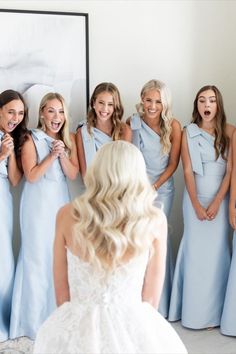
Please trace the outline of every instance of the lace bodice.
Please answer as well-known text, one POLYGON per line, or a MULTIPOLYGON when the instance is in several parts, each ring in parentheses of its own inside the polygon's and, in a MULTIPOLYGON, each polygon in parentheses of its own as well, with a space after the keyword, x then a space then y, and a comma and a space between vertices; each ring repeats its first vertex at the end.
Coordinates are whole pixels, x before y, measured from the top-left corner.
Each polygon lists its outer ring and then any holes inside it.
POLYGON ((127 303, 127 299, 131 299, 132 303, 136 303, 141 301, 141 295, 144 275, 148 258, 148 254, 146 253, 132 259, 127 263, 119 267, 108 276, 103 269, 99 271, 93 268, 92 265, 79 259, 79 257, 75 256, 67 249, 68 268, 71 302, 77 301, 81 304, 85 304, 88 306, 93 306, 97 304, 104 305, 127 303))
POLYGON ((45 322, 38 332, 35 344, 34 354, 67 354, 125 354, 129 353, 136 354, 146 353, 165 354, 185 354, 186 350, 177 335, 167 321, 149 304, 141 301, 141 292, 143 284, 143 279, 148 259, 148 251, 134 258, 124 265, 120 266, 109 275, 96 269, 90 264, 83 261, 67 250, 68 268, 71 301, 66 302, 57 309, 45 322))

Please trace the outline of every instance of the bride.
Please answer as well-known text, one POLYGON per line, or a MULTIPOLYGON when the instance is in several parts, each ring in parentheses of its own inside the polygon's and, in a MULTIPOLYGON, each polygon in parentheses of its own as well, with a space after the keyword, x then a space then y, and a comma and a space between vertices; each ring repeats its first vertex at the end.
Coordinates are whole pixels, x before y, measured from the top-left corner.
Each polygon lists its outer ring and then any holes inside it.
POLYGON ((35 344, 34 353, 102 354, 153 353, 187 353, 186 349, 177 334, 168 322, 154 309, 158 307, 164 279, 165 267, 167 222, 163 212, 152 204, 156 195, 149 182, 145 170, 145 165, 142 155, 134 145, 122 140, 105 144, 97 153, 94 160, 87 172, 85 178, 86 191, 72 203, 65 206, 58 212, 54 248, 54 273, 55 289, 58 308, 45 322, 38 331, 35 344))

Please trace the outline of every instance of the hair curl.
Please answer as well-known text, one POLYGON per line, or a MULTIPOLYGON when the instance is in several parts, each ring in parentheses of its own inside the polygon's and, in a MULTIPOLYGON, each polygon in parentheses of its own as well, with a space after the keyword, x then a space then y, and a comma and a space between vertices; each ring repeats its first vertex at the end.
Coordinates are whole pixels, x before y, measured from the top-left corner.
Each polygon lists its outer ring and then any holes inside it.
POLYGON ((155 197, 155 192, 151 186, 146 173, 145 163, 141 153, 135 146, 130 143, 121 140, 103 145, 98 151, 91 166, 88 169, 84 179, 86 190, 83 195, 76 198, 73 203, 74 211, 74 216, 76 220, 74 231, 75 240, 79 246, 82 258, 95 265, 106 269, 111 270, 121 264, 125 256, 129 255, 131 257, 139 254, 151 247, 152 241, 157 235, 158 225, 160 221, 160 210, 153 205, 155 197), (133 172, 138 170, 138 174, 133 172))

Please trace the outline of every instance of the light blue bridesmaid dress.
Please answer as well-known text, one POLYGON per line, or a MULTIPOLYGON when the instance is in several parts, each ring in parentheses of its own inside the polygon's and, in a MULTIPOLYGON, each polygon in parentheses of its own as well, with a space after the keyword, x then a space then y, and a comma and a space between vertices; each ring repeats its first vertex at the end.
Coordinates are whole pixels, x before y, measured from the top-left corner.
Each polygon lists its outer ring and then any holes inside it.
MULTIPOLYGON (((7 340, 9 336, 10 316, 11 308, 12 292, 14 277, 14 259, 12 247, 13 223, 13 211, 12 196, 10 190, 10 184, 8 178, 8 171, 7 167, 8 159, 6 159, 0 162, 0 342, 7 340)), ((4 134, 1 130, 0 132, 0 152, 1 150, 1 140, 4 134)))
MULTIPOLYGON (((20 207, 21 245, 17 266, 13 294, 12 308, 10 330, 10 337, 14 338, 22 336, 27 336, 34 340, 38 329, 56 307, 54 290, 52 261, 53 259, 53 245, 55 233, 55 222, 58 209, 65 204, 70 201, 69 191, 66 178, 62 170, 59 159, 56 159, 43 176, 37 181, 32 183, 25 181, 22 193, 20 207)), ((32 129, 32 136, 35 146, 39 163, 50 153, 51 145, 54 139, 45 134, 42 130, 32 129)))
POLYGON ((221 333, 227 335, 232 336, 236 336, 236 231, 234 231, 233 240, 233 251, 228 281, 225 299, 221 321, 220 327, 221 333))
MULTIPOLYGON (((169 321, 175 321, 181 319, 182 325, 189 328, 196 329, 219 326, 222 312, 230 263, 228 209, 228 196, 222 201, 216 217, 211 221, 200 221, 197 217, 189 196, 187 189, 185 189, 183 199, 184 232, 178 253, 173 282, 169 314, 169 321)), ((226 171, 226 161, 220 156, 215 160, 214 137, 198 127, 196 124, 190 124, 186 129, 188 147, 195 179, 198 199, 203 207, 207 207, 212 202, 220 187, 226 171)))
MULTIPOLYGON (((162 146, 160 140, 160 136, 154 131, 142 120, 138 114, 134 114, 131 118, 130 124, 132 131, 132 143, 137 146, 142 153, 146 164, 147 173, 150 179, 150 182, 153 184, 165 170, 167 168, 169 160, 169 155, 162 153, 162 146)), ((173 273, 174 265, 173 267, 172 250, 170 237, 168 237, 167 244, 166 273, 160 304, 158 310, 164 317, 168 316, 170 296, 171 292, 173 273)), ((160 207, 161 205, 165 214, 168 218, 170 214, 174 196, 174 180, 172 175, 158 190, 155 204, 160 207)))
POLYGON ((87 168, 91 163, 97 150, 104 144, 112 141, 112 138, 100 130, 94 127, 91 128, 91 134, 88 132, 87 125, 85 122, 81 128, 81 132, 84 150, 86 163, 87 168))

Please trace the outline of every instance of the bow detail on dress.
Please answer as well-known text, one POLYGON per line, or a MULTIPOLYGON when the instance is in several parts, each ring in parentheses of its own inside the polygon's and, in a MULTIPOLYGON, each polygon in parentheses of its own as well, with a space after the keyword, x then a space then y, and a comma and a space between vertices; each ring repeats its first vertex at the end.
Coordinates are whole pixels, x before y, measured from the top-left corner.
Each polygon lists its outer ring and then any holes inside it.
POLYGON ((186 130, 187 134, 187 139, 190 157, 191 157, 192 168, 194 172, 202 176, 204 175, 202 162, 201 155, 199 148, 199 139, 201 136, 201 132, 199 128, 196 124, 192 123, 191 124, 187 126, 186 130))

